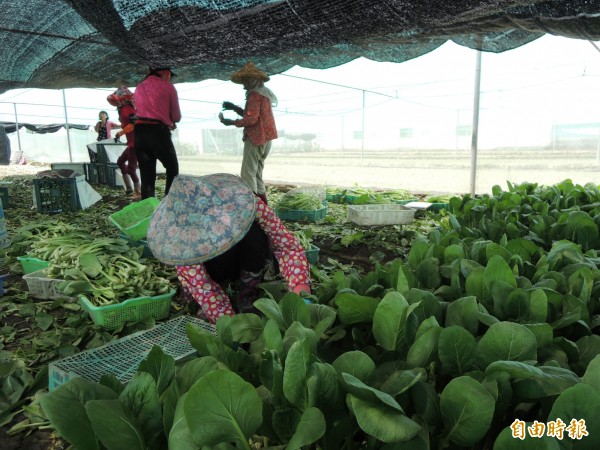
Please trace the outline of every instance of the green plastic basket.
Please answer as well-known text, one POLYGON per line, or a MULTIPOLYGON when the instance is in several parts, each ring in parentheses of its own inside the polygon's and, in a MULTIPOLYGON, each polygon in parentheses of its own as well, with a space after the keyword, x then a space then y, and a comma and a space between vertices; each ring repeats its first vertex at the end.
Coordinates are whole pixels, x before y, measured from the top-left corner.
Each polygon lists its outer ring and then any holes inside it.
POLYGON ((342 203, 343 201, 343 194, 341 193, 331 194, 327 193, 326 196, 326 200, 330 202, 337 203, 342 203))
POLYGON ((434 212, 438 212, 443 209, 448 209, 449 211, 449 203, 432 203, 432 204, 428 210, 434 212))
POLYGON ((312 243, 310 249, 306 250, 305 251, 307 259, 310 264, 317 264, 319 260, 319 251, 320 251, 319 247, 318 247, 313 244, 312 243))
POLYGON ((111 215, 110 219, 115 226, 130 239, 134 241, 143 240, 146 236, 150 220, 154 211, 160 202, 156 197, 151 197, 144 200, 130 204, 118 212, 111 215))
POLYGON ((29 274, 46 268, 49 266, 49 262, 37 258, 23 257, 17 257, 17 260, 21 263, 24 273, 25 274, 29 274))
POLYGON ((82 352, 50 363, 48 377, 48 387, 51 392, 74 377, 81 377, 97 383, 103 375, 112 374, 123 383, 127 383, 133 376, 154 345, 160 346, 163 351, 178 361, 195 354, 196 350, 191 345, 186 333, 186 326, 190 324, 212 334, 217 334, 214 326, 193 316, 184 315, 158 324, 151 329, 142 331, 114 340, 103 346, 82 352))
POLYGON ((328 211, 327 202, 325 201, 322 203, 323 207, 314 211, 302 210, 287 210, 283 211, 279 210, 276 210, 276 213, 280 219, 284 220, 295 221, 309 221, 316 222, 325 218, 328 211))
POLYGON ((85 295, 79 295, 79 302, 84 310, 88 312, 93 322, 98 325, 108 330, 112 330, 117 328, 127 322, 137 322, 145 319, 152 318, 159 320, 169 317, 171 300, 176 291, 172 289, 167 293, 162 295, 151 297, 140 297, 126 300, 116 304, 98 307, 93 305, 85 295))

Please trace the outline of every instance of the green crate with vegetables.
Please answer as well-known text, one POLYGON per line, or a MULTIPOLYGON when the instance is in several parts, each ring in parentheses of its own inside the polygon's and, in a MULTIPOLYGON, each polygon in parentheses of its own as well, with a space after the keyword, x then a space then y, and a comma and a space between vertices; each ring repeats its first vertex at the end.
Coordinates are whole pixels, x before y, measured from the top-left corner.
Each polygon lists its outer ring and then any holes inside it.
POLYGON ((326 200, 330 202, 337 203, 343 203, 343 198, 344 194, 343 189, 335 187, 327 187, 326 190, 326 200))
POLYGON ((299 230, 293 232, 296 237, 302 246, 305 250, 306 258, 310 264, 314 264, 318 263, 319 259, 319 253, 320 249, 312 243, 312 230, 299 230))
POLYGON ((131 240, 136 241, 143 240, 146 236, 150 220, 154 211, 161 202, 155 197, 151 197, 131 204, 119 211, 109 216, 112 223, 131 240))
POLYGON ((310 248, 305 251, 307 259, 310 264, 317 264, 319 261, 319 254, 320 248, 314 245, 315 244, 310 244, 310 248))
POLYGON ((174 288, 168 292, 164 294, 151 297, 147 296, 128 299, 119 303, 102 306, 94 306, 87 296, 83 295, 79 295, 79 302, 83 309, 87 312, 94 323, 108 330, 113 330, 128 322, 136 322, 150 318, 160 320, 169 317, 171 301, 175 293, 174 288))
POLYGON ((317 196, 312 194, 302 193, 288 194, 281 197, 275 208, 276 213, 282 220, 299 221, 310 221, 315 222, 324 219, 327 214, 327 202, 322 200, 317 196))

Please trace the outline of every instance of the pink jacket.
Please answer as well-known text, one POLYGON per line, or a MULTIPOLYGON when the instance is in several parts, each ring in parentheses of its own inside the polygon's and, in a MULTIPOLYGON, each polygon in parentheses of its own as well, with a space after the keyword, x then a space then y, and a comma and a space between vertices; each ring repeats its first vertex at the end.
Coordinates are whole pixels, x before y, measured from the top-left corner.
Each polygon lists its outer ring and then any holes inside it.
MULTIPOLYGON (((108 120, 106 121, 107 139, 112 137, 111 134, 111 130, 113 129, 117 129, 121 128, 119 124, 108 120)), ((101 121, 98 121, 96 125, 95 126, 95 131, 98 132, 101 125, 101 121)))
POLYGON ((181 115, 177 91, 171 82, 164 80, 157 76, 149 76, 137 86, 134 94, 137 117, 143 118, 159 120, 173 130, 175 127, 175 123, 181 121, 181 115))

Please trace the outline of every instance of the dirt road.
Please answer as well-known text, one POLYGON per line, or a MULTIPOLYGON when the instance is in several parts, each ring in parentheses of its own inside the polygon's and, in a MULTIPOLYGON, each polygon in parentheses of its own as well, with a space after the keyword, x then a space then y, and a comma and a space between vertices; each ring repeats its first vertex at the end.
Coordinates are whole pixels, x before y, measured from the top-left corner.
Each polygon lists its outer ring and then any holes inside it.
MULTIPOLYGON (((377 188, 398 188, 407 189, 415 193, 464 193, 470 191, 471 166, 470 151, 427 151, 369 152, 361 156, 359 152, 334 153, 330 152, 295 154, 271 154, 265 163, 264 178, 267 183, 320 184, 345 187, 357 184, 362 187, 377 188)), ((506 180, 516 183, 527 181, 548 185, 570 178, 577 184, 591 183, 600 184, 600 166, 596 160, 596 151, 565 151, 531 150, 525 151, 495 150, 478 152, 475 193, 489 193, 493 185, 497 184, 506 189, 506 180)), ((204 155, 196 157, 180 157, 180 173, 201 175, 215 172, 240 173, 241 157, 217 155, 204 155)))

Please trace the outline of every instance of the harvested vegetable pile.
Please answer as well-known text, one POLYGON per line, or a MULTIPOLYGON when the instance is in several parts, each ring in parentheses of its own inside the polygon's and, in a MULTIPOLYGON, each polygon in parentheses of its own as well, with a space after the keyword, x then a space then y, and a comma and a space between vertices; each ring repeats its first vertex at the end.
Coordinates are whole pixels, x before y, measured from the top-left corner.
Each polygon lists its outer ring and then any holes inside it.
POLYGON ((298 193, 294 194, 287 194, 281 197, 276 206, 277 211, 315 211, 323 207, 322 201, 315 195, 303 193, 298 193))

